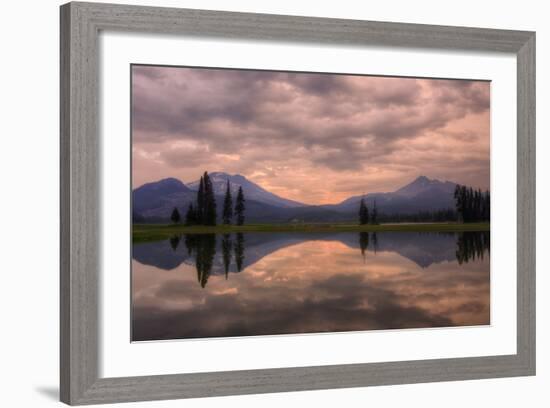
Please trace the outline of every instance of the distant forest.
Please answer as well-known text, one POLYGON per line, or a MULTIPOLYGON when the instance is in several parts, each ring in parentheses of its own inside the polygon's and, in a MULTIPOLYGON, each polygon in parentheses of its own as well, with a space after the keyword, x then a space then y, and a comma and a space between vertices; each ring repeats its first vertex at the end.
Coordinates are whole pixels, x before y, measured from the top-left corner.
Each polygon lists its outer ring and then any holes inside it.
POLYGON ((454 195, 458 220, 462 222, 486 222, 490 221, 490 192, 488 191, 483 192, 480 190, 475 190, 470 187, 459 185, 457 185, 455 189, 454 195))
POLYGON ((483 192, 479 189, 475 190, 471 187, 457 184, 454 192, 455 208, 444 209, 433 211, 421 211, 416 213, 406 214, 392 214, 384 213, 383 208, 378 208, 375 200, 370 211, 365 200, 361 199, 359 206, 358 217, 360 225, 384 223, 419 222, 461 222, 465 223, 476 222, 490 222, 490 191, 483 192))

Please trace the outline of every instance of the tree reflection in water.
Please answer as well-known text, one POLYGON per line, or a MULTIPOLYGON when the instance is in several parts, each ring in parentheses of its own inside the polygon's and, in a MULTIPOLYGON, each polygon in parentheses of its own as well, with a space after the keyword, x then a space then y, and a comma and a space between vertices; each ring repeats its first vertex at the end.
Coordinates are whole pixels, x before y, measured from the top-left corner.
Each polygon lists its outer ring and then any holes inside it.
MULTIPOLYGON (((216 234, 185 234, 185 245, 189 256, 194 257, 198 280, 202 287, 205 287, 211 274, 216 254, 216 234)), ((224 271, 227 280, 233 254, 233 251, 237 271, 241 272, 245 256, 245 243, 244 234, 237 232, 235 243, 230 234, 223 234, 221 241, 221 253, 224 271)), ((175 251, 180 238, 176 241, 176 237, 170 239, 170 244, 175 251)))
POLYGON ((169 243, 170 241, 170 245, 173 251, 176 251, 180 242, 181 238, 181 236, 175 235, 174 236, 170 238, 169 243))
MULTIPOLYGON (((485 252, 490 253, 490 231, 476 231, 474 232, 463 232, 459 233, 439 232, 419 233, 419 235, 451 236, 456 237, 456 248, 455 255, 456 259, 460 265, 472 261, 479 259, 484 260, 485 252)), ((358 237, 359 246, 363 259, 366 260, 366 252, 370 249, 375 255, 380 248, 377 233, 359 232, 358 237)), ((383 245, 385 242, 383 239, 382 244, 382 251, 390 249, 387 245, 383 245)))
POLYGON ((229 268, 231 261, 232 254, 231 253, 233 245, 230 234, 224 234, 222 238, 222 245, 221 243, 222 250, 224 269, 225 275, 226 281, 228 277, 229 268))
POLYGON ((244 248, 245 242, 243 233, 237 233, 236 235, 235 256, 235 260, 237 268, 237 270, 239 273, 242 269, 243 264, 244 260, 244 253, 245 249, 244 248))
POLYGON ((457 239, 457 244, 456 257, 459 264, 461 264, 478 259, 483 259, 485 252, 490 253, 490 232, 486 231, 481 232, 467 232, 459 233, 457 239))
POLYGON ((363 260, 365 261, 365 255, 367 248, 368 250, 369 242, 369 233, 367 232, 360 232, 359 235, 359 244, 362 256, 363 256, 363 260))
POLYGON ((185 237, 185 243, 190 256, 194 255, 198 281, 203 289, 206 285, 209 277, 211 273, 215 255, 216 253, 216 234, 187 234, 185 237))
MULTIPOLYGON (((219 272, 224 272, 226 280, 230 271, 242 272, 245 258, 245 238, 243 232, 235 234, 223 234, 218 248, 216 234, 187 234, 183 236, 174 236, 169 240, 169 244, 173 251, 177 249, 181 241, 184 240, 188 255, 194 259, 199 284, 204 288, 215 264, 216 264, 219 272), (220 258, 216 258, 217 251, 221 252, 220 258)), ((490 245, 490 232, 463 232, 461 233, 430 233, 426 235, 444 236, 454 235, 456 240, 456 249, 454 255, 459 264, 485 258, 485 252, 489 253, 490 245)), ((366 254, 368 250, 375 254, 380 251, 384 252, 395 250, 384 241, 385 235, 381 235, 381 241, 376 233, 358 232, 358 246, 364 261, 366 260, 366 254)), ((422 258, 417 259, 409 254, 408 256, 420 263, 422 258)), ((452 256, 454 250, 450 248, 452 256)))

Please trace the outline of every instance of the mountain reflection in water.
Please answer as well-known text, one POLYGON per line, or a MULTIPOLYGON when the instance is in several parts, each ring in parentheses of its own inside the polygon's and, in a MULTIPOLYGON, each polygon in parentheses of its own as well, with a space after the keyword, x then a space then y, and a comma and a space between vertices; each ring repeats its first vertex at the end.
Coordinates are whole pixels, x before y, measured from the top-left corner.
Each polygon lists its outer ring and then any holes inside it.
POLYGON ((489 232, 434 233, 387 232, 381 233, 283 233, 191 234, 175 236, 168 240, 133 245, 132 278, 133 317, 132 336, 133 341, 186 338, 239 336, 338 331, 481 325, 489 324, 489 232))

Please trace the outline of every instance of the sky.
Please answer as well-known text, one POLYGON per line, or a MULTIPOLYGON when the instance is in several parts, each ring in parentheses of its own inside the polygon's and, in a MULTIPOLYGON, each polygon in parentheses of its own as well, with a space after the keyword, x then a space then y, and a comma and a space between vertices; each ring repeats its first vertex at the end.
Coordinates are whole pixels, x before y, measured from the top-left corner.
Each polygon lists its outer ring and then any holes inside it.
POLYGON ((450 80, 348 75, 133 65, 132 70, 132 157, 133 187, 173 176, 186 183, 197 180, 204 171, 240 174, 277 195, 309 204, 337 203, 351 196, 376 192, 393 191, 422 175, 488 190, 490 181, 490 83, 485 81, 450 80))

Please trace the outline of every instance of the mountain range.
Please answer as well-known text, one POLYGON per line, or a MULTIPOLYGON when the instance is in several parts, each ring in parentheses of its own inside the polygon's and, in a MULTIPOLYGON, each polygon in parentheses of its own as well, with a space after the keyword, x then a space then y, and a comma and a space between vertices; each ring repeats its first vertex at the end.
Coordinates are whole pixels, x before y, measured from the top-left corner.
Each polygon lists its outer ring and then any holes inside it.
MULTIPOLYGON (((241 175, 230 175, 226 173, 218 172, 214 172, 209 174, 213 186, 214 194, 217 196, 224 196, 227 186, 227 181, 229 181, 232 195, 236 197, 239 187, 242 187, 245 195, 246 199, 278 207, 287 208, 293 208, 305 206, 305 204, 283 198, 276 195, 264 189, 258 185, 250 181, 245 177, 241 175)), ((187 184, 189 188, 194 191, 198 191, 199 180, 187 184)))
MULTIPOLYGON (((236 197, 237 190, 242 187, 246 202, 246 222, 269 222, 273 223, 290 222, 325 222, 356 221, 360 199, 364 198, 370 209, 376 201, 379 214, 414 214, 420 212, 452 209, 455 205, 453 196, 456 183, 431 179, 425 176, 418 177, 410 183, 392 192, 372 193, 350 197, 337 204, 309 205, 284 198, 270 192, 241 175, 232 175, 221 172, 210 173, 219 213, 223 212, 221 208, 228 180, 234 197, 236 197)), ((167 222, 174 207, 178 208, 181 214, 185 214, 189 204, 195 202, 198 180, 185 184, 176 178, 167 178, 159 181, 145 184, 132 191, 133 215, 134 222, 156 223, 167 222)))

